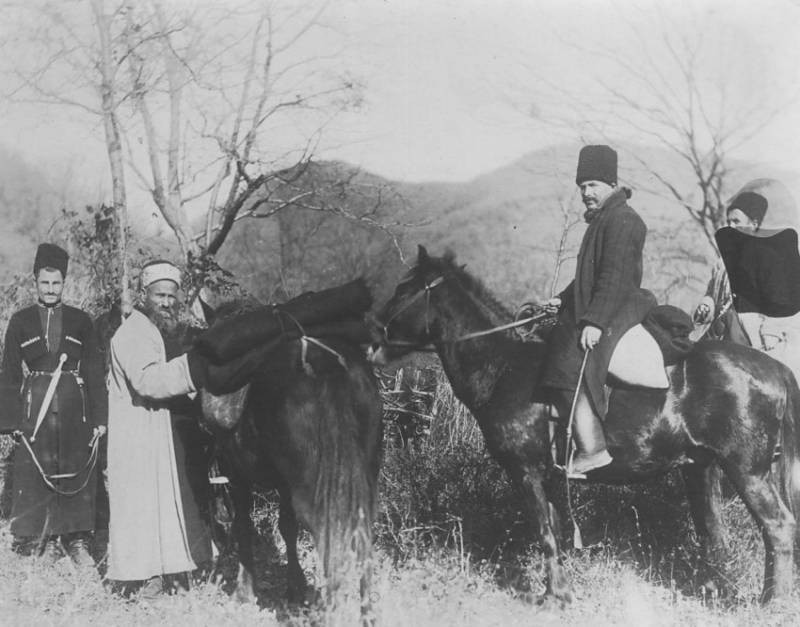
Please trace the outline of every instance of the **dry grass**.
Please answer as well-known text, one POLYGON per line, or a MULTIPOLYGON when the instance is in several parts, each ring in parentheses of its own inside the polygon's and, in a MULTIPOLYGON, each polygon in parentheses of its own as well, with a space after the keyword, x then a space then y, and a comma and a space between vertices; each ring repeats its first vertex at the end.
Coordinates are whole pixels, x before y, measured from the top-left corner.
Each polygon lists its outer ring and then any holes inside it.
POLYGON ((68 559, 61 559, 54 565, 48 565, 33 557, 23 557, 12 552, 10 536, 5 525, 0 537, 0 551, 3 557, 0 573, 0 615, 6 625, 66 626, 94 624, 113 625, 210 625, 278 624, 274 612, 259 609, 256 605, 240 605, 224 594, 218 585, 208 582, 200 584, 188 592, 174 596, 165 596, 149 603, 129 601, 111 593, 103 584, 96 573, 76 572, 68 559))
MULTIPOLYGON (((757 603, 763 572, 763 550, 759 534, 740 502, 729 501, 724 508, 730 529, 731 559, 727 566, 731 595, 726 598, 706 597, 698 590, 696 542, 678 478, 672 477, 634 488, 583 487, 576 490, 578 516, 590 549, 565 554, 564 562, 573 583, 576 600, 567 607, 542 607, 535 602, 544 589, 545 570, 531 522, 522 514, 520 502, 495 463, 485 453, 481 435, 470 415, 457 403, 440 373, 396 376, 386 384, 399 409, 411 408, 412 414, 397 410, 387 412, 385 458, 381 473, 381 510, 377 528, 373 608, 379 624, 388 626, 493 625, 705 625, 734 626, 800 624, 800 598, 762 608, 757 603)), ((227 594, 224 584, 206 580, 187 592, 148 603, 125 600, 111 593, 98 579, 76 574, 65 559, 50 567, 11 552, 7 524, 0 529, 0 613, 4 624, 33 625, 224 625, 277 624, 288 625, 355 625, 359 611, 355 586, 336 616, 326 616, 316 609, 287 609, 282 600, 285 583, 285 559, 281 543, 271 552, 262 547, 259 563, 262 606, 240 604, 227 594)), ((258 499, 255 524, 266 539, 275 532, 276 507, 268 500, 258 499)), ((307 536, 301 541, 302 564, 313 582, 315 557, 307 536)))

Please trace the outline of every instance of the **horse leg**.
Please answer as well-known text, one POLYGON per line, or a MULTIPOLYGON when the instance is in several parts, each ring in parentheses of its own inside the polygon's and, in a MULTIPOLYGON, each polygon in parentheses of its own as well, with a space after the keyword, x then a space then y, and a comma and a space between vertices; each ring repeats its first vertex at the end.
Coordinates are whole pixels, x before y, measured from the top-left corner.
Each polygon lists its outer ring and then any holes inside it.
POLYGON ((697 464, 689 464, 681 468, 686 488, 692 517, 701 545, 703 565, 703 586, 710 590, 716 590, 714 574, 724 565, 727 552, 727 545, 724 522, 721 510, 721 490, 720 483, 721 473, 718 464, 703 466, 697 464))
POLYGON ((239 565, 235 593, 236 599, 243 603, 253 603, 257 602, 255 588, 253 544, 253 537, 254 531, 251 516, 253 501, 251 490, 247 482, 236 480, 230 483, 231 496, 234 507, 233 534, 236 542, 239 565))
POLYGON ((554 525, 550 517, 551 512, 550 504, 547 499, 544 485, 545 463, 541 462, 537 464, 525 464, 511 471, 512 482, 520 487, 526 508, 531 516, 537 521, 539 532, 543 545, 543 550, 546 563, 546 589, 542 601, 546 602, 553 598, 561 602, 572 602, 572 591, 570 582, 562 562, 560 548, 554 525))
POLYGON ((304 573, 300 564, 297 549, 297 542, 299 531, 299 526, 295 512, 291 502, 291 496, 282 491, 280 495, 279 529, 286 545, 287 559, 287 597, 290 604, 302 604, 306 601, 307 583, 304 573))
POLYGON ((372 591, 372 556, 368 555, 365 559, 362 565, 362 572, 359 583, 360 591, 361 609, 360 613, 361 617, 361 625, 364 627, 372 627, 376 624, 372 606, 372 601, 371 597, 372 591))
MULTIPOLYGON (((553 394, 552 405, 558 415, 558 420, 554 421, 550 419, 549 409, 543 409, 543 415, 548 419, 548 435, 551 439, 550 455, 555 448, 555 463, 566 467, 568 463, 568 448, 572 444, 567 442, 567 428, 573 393, 566 390, 558 390, 553 394)), ((575 536, 575 530, 569 528, 573 524, 570 518, 563 473, 550 473, 544 484, 549 502, 551 521, 556 535, 560 542, 571 543, 575 536), (569 521, 570 525, 564 528, 563 521, 569 521)))
POLYGON ((725 470, 761 529, 765 548, 765 567, 764 584, 760 600, 763 604, 775 598, 786 598, 792 593, 793 546, 796 523, 792 514, 782 499, 776 486, 770 475, 748 475, 740 472, 737 468, 726 465, 725 470))

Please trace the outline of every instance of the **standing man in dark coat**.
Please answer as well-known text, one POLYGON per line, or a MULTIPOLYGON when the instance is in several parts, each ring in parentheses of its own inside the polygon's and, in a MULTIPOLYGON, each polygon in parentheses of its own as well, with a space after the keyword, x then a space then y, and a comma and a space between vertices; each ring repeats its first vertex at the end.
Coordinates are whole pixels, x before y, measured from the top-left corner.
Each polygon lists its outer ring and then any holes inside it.
POLYGON ((77 566, 95 566, 87 548, 95 524, 96 471, 92 463, 94 444, 105 433, 107 418, 107 398, 103 378, 102 360, 90 317, 83 311, 63 304, 61 298, 69 257, 63 249, 51 244, 41 244, 33 262, 38 303, 14 313, 7 328, 0 380, 0 401, 3 409, 0 415, 0 432, 13 432, 20 442, 14 456, 13 487, 11 531, 19 548, 41 538, 40 549, 45 556, 54 560, 60 556, 60 541, 77 566))
POLYGON ((610 463, 612 459, 607 451, 601 419, 607 411, 607 400, 604 387, 610 359, 616 344, 626 331, 642 321, 649 310, 657 304, 651 292, 641 288, 643 250, 647 228, 640 217, 626 202, 631 194, 630 189, 617 187, 617 153, 606 145, 588 145, 580 151, 576 178, 586 210, 584 217, 588 224, 578 255, 575 279, 548 304, 559 309, 558 323, 549 339, 548 358, 541 383, 552 391, 553 402, 563 420, 569 415, 584 355, 588 352, 585 371, 577 399, 574 420, 575 438, 578 450, 572 470, 575 477, 610 463))

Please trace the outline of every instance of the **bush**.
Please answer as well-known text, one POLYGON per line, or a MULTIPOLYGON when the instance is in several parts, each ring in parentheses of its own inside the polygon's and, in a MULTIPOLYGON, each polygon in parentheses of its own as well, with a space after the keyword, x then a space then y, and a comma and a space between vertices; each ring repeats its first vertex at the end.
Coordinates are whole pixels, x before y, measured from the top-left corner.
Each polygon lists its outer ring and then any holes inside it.
MULTIPOLYGON (((521 499, 498 464, 488 456, 477 422, 455 397, 441 368, 418 371, 407 367, 391 375, 383 375, 382 386, 386 402, 384 452, 380 491, 381 508, 377 535, 379 543, 398 562, 417 559, 445 548, 458 551, 459 558, 496 571, 499 578, 523 590, 530 584, 514 582, 519 578, 541 579, 543 569, 535 523, 526 516, 521 499)), ((572 483, 573 507, 589 551, 585 554, 631 566, 649 582, 695 594, 704 581, 698 540, 692 523, 682 477, 676 472, 654 480, 631 486, 609 486, 572 483)), ((731 555, 726 566, 727 586, 735 598, 755 598, 760 591, 763 569, 763 546, 759 532, 743 504, 737 498, 724 504, 731 555)), ((554 483, 555 495, 565 494, 563 479, 554 483)), ((564 509, 564 536, 571 536, 571 528, 564 509)))
POLYGON ((447 546, 479 558, 497 555, 513 537, 524 537, 528 542, 532 539, 521 511, 519 501, 501 468, 486 452, 483 437, 470 412, 455 398, 442 370, 413 371, 400 369, 393 377, 384 379, 383 391, 387 406, 384 442, 384 459, 381 476, 378 541, 398 559, 417 557, 421 551, 447 546))

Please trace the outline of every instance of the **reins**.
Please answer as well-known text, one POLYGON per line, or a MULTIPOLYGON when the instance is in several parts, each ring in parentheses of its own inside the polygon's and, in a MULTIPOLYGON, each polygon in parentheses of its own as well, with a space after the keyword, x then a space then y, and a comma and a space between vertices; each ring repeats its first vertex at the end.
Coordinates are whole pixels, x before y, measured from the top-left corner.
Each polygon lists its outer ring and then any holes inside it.
MULTIPOLYGON (((446 277, 442 275, 425 285, 423 289, 417 292, 391 315, 382 328, 384 340, 388 346, 403 347, 420 347, 419 343, 398 341, 392 341, 389 337, 388 328, 391 322, 418 300, 424 296, 426 300, 425 319, 425 327, 426 335, 430 334, 429 312, 430 308, 430 292, 436 287, 444 283, 446 277)), ((548 317, 547 311, 515 321, 487 329, 468 333, 451 340, 444 341, 443 343, 458 343, 521 327, 539 321, 548 317)))
POLYGON ((65 496, 73 496, 85 489, 89 482, 96 466, 99 452, 99 447, 100 433, 93 435, 89 445, 91 449, 89 456, 85 465, 79 470, 73 473, 46 474, 27 437, 23 434, 20 439, 30 455, 34 465, 46 486, 58 495, 65 496), (65 479, 74 479, 86 472, 86 477, 78 488, 71 490, 61 490, 52 482, 65 479))
POLYGON ((544 319, 548 316, 547 312, 542 313, 499 326, 485 330, 469 333, 449 341, 454 343, 477 338, 519 327, 544 319))

